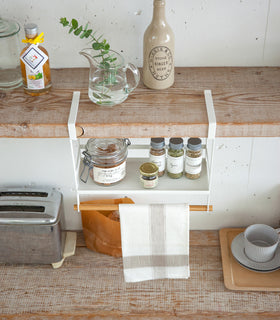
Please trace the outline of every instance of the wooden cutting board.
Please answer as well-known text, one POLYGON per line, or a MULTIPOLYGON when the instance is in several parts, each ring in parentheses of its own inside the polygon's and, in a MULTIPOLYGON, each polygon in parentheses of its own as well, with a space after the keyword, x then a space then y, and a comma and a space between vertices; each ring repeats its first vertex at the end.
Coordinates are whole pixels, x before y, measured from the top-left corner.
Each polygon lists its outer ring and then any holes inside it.
POLYGON ((241 228, 224 228, 219 231, 222 261, 224 280, 225 287, 231 290, 261 291, 280 291, 280 269, 276 271, 268 273, 264 273, 256 272, 249 270, 239 264, 235 259, 231 252, 231 242, 237 235, 245 230, 241 228))

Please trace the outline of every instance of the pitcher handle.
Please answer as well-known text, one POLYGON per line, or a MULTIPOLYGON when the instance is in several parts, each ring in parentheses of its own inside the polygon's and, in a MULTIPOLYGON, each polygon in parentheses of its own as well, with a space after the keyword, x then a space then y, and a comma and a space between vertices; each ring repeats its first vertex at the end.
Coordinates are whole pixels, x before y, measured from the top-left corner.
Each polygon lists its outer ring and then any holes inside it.
POLYGON ((134 83, 135 81, 134 85, 130 83, 128 83, 127 88, 126 87, 127 93, 133 92, 132 91, 138 86, 140 79, 140 73, 137 67, 132 64, 133 63, 128 63, 127 65, 127 69, 131 70, 132 74, 133 72, 134 79, 134 83))

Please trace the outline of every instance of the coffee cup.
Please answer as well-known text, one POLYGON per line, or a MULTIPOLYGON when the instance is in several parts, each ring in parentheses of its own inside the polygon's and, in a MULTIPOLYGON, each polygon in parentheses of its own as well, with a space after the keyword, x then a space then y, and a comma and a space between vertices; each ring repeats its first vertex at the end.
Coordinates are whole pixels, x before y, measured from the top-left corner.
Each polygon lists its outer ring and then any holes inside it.
POLYGON ((246 228, 244 232, 244 243, 245 253, 248 258, 256 262, 266 262, 272 259, 280 242, 280 238, 279 233, 280 229, 275 229, 270 226, 263 224, 253 224, 246 228))

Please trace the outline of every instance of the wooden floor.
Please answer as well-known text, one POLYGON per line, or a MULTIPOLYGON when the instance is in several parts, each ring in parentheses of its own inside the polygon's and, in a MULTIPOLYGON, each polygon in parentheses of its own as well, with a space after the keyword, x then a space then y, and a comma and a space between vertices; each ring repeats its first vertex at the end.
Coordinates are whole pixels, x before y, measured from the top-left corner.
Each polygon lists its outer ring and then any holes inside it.
POLYGON ((82 234, 78 233, 78 242, 75 256, 68 258, 60 269, 53 269, 48 265, 44 266, 0 265, 0 319, 26 319, 30 320, 37 319, 120 319, 192 319, 196 320, 213 319, 280 319, 280 295, 276 292, 254 292, 230 291, 225 288, 224 284, 218 233, 214 231, 191 231, 190 248, 190 261, 191 277, 186 280, 160 280, 131 284, 123 282, 122 259, 108 256, 92 252, 85 247, 82 234))

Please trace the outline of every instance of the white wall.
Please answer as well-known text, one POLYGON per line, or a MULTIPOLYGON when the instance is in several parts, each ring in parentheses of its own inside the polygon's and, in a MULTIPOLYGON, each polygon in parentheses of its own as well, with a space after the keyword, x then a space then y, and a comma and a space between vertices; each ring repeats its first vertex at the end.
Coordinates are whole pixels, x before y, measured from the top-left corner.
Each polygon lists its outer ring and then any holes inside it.
MULTIPOLYGON (((214 211, 210 213, 191 212, 191 229, 217 229, 224 227, 245 226, 256 222, 269 224, 275 226, 280 225, 280 172, 279 168, 280 150, 280 138, 216 138, 213 179, 211 193, 211 203, 214 207, 214 211)), ((20 186, 48 186, 55 187, 63 193, 66 218, 66 229, 81 229, 80 215, 73 210, 73 206, 76 201, 76 197, 73 171, 71 159, 70 146, 68 139, 12 139, 0 138, 1 161, 0 169, 1 187, 20 186)))
MULTIPOLYGON (((280 0, 166 0, 166 16, 175 34, 176 40, 175 65, 180 66, 280 66, 280 39, 279 35, 280 25, 280 0)), ((97 31, 103 34, 107 40, 111 43, 111 47, 117 51, 123 50, 129 60, 138 66, 142 66, 142 40, 145 29, 150 22, 152 13, 152 0, 58 0, 0 0, 1 10, 0 16, 17 20, 22 26, 28 22, 34 22, 38 24, 41 31, 45 31, 45 45, 49 52, 52 68, 86 66, 87 62, 78 54, 79 50, 87 46, 86 40, 74 39, 58 22, 60 18, 65 16, 69 18, 75 17, 83 23, 90 22, 97 31)))

